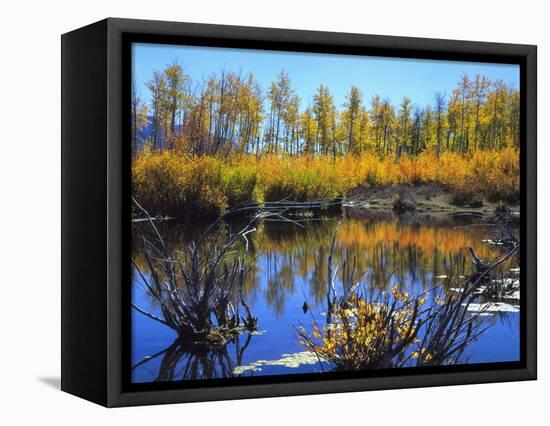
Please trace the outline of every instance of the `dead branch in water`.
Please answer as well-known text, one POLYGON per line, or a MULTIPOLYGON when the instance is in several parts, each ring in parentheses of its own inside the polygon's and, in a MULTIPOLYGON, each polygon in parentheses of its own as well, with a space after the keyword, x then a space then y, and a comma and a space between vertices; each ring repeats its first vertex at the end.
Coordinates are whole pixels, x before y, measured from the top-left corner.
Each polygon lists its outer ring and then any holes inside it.
POLYGON ((198 245, 194 243, 189 244, 181 256, 173 257, 168 253, 163 239, 147 211, 134 199, 135 204, 147 217, 157 239, 155 244, 143 238, 143 254, 148 268, 148 279, 134 261, 134 266, 150 294, 158 305, 162 314, 162 319, 133 304, 138 312, 175 330, 179 336, 192 341, 204 341, 217 335, 217 340, 211 343, 223 343, 227 333, 237 333, 241 329, 255 329, 258 320, 248 310, 242 326, 234 306, 240 303, 247 307, 241 291, 247 271, 245 259, 247 254, 248 243, 242 258, 231 259, 227 256, 229 249, 241 238, 246 239, 246 235, 255 231, 252 221, 235 234, 230 234, 221 245, 208 244, 198 245), (238 289, 238 299, 234 296, 238 289))
POLYGON ((318 200, 305 203, 298 203, 286 200, 242 206, 225 213, 207 227, 200 237, 191 243, 177 255, 171 255, 168 251, 165 243, 150 214, 134 199, 135 206, 143 213, 153 230, 155 242, 142 238, 147 274, 143 273, 135 261, 134 266, 148 292, 159 307, 162 314, 161 318, 136 305, 132 305, 138 312, 175 330, 181 338, 196 342, 208 342, 212 345, 224 344, 233 335, 247 330, 252 331, 257 328, 258 318, 254 316, 244 297, 243 289, 248 271, 247 259, 249 246, 248 235, 256 231, 258 223, 264 220, 275 220, 303 226, 285 216, 290 210, 329 207, 333 202, 318 200), (229 232, 223 241, 213 241, 209 239, 213 231, 222 220, 233 214, 248 211, 253 214, 244 226, 236 232, 229 232), (244 242, 244 251, 238 255, 234 255, 234 247, 240 241, 244 242), (239 305, 244 309, 245 315, 239 315, 239 305))
POLYGON ((345 370, 454 364, 458 362, 468 345, 485 331, 479 318, 485 311, 469 312, 468 307, 479 294, 479 287, 494 269, 519 250, 519 243, 501 258, 491 264, 486 263, 478 258, 476 264, 484 266, 474 279, 465 282, 460 292, 450 292, 446 294, 438 287, 414 296, 404 293, 395 285, 390 292, 382 291, 377 294, 373 292, 361 294, 354 285, 354 291, 345 293, 344 297, 338 298, 335 291, 333 257, 336 233, 335 232, 328 257, 327 325, 321 328, 314 320, 312 334, 301 326, 297 331, 303 345, 319 357, 334 364, 337 370, 345 370))

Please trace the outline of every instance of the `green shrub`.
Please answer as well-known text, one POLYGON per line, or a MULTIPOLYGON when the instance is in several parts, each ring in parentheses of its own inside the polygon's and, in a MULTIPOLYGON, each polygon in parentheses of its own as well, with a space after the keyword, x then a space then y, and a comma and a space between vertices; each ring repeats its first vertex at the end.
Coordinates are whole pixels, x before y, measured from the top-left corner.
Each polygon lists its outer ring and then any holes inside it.
POLYGON ((236 165, 223 168, 223 190, 226 197, 229 208, 233 208, 239 205, 261 201, 261 192, 258 186, 258 176, 256 168, 254 167, 243 165, 236 165))

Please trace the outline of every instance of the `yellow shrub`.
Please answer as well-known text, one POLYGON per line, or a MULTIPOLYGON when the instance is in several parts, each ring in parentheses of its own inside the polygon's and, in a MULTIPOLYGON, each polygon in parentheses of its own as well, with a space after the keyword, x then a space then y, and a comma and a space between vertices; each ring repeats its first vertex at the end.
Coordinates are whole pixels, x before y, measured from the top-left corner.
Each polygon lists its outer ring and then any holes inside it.
POLYGON ((184 219, 217 215, 227 207, 227 198, 223 192, 223 185, 220 161, 210 157, 203 157, 191 160, 186 157, 167 152, 159 153, 144 152, 134 160, 132 170, 132 191, 141 204, 152 214, 162 214, 184 219))
POLYGON ((411 300, 409 295, 401 292, 395 285, 391 290, 395 303, 390 303, 390 298, 384 298, 382 302, 371 302, 353 295, 345 305, 336 305, 332 316, 333 324, 321 328, 315 321, 313 325, 313 333, 308 333, 303 327, 299 329, 300 343, 308 350, 325 360, 335 364, 337 370, 352 370, 383 367, 394 357, 403 356, 406 350, 419 341, 416 337, 416 326, 417 312, 415 306, 422 306, 426 299, 418 298, 411 300), (399 353, 394 352, 399 348, 399 353))
POLYGON ((133 190, 138 199, 154 214, 166 214, 181 218, 214 216, 224 210, 247 202, 276 201, 287 198, 297 201, 320 199, 332 199, 344 197, 348 191, 360 185, 377 186, 404 184, 415 185, 433 183, 441 184, 455 194, 457 200, 488 199, 492 201, 502 200, 510 202, 519 200, 519 152, 511 147, 501 151, 478 151, 465 155, 453 153, 444 153, 439 156, 432 152, 426 152, 414 157, 402 156, 397 162, 392 155, 384 158, 369 153, 335 158, 328 156, 300 156, 270 155, 259 158, 252 155, 235 155, 224 158, 208 157, 191 157, 169 152, 155 153, 145 150, 134 159, 132 170, 133 190))

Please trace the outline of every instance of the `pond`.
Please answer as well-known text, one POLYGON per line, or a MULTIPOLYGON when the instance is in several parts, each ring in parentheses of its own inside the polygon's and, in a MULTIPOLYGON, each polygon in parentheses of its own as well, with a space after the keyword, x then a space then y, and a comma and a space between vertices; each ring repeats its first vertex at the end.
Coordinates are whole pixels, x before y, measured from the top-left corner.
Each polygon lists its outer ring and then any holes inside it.
MULTIPOLYGON (((494 261, 502 255, 502 250, 488 243, 495 235, 495 227, 485 222, 445 217, 396 216, 389 214, 346 214, 342 217, 323 217, 291 223, 287 222, 264 222, 259 224, 255 232, 248 234, 250 269, 243 289, 244 297, 254 315, 258 317, 258 332, 240 334, 226 345, 215 350, 189 351, 177 343, 175 331, 133 310, 132 315, 132 382, 141 382, 305 373, 324 372, 331 367, 305 351, 299 342, 296 328, 300 326, 310 327, 313 321, 325 322, 327 307, 328 257, 333 236, 336 231, 334 255, 336 290, 342 291, 351 274, 365 286, 380 289, 387 289, 396 285, 403 291, 415 294, 440 286, 445 292, 457 291, 455 283, 473 272, 472 258, 467 248, 472 248, 477 256, 487 261, 494 261)), ((495 305, 484 313, 481 320, 489 327, 480 337, 469 345, 461 357, 460 363, 519 361, 519 299, 495 305)), ((167 246, 176 256, 201 231, 201 227, 191 227, 171 222, 165 222, 158 226, 167 246)), ((146 291, 141 278, 134 269, 132 287, 132 302, 158 317, 162 315, 146 291)), ((501 265, 496 273, 498 279, 519 280, 519 257, 513 256, 501 265)), ((138 266, 144 263, 139 242, 140 236, 146 235, 149 224, 135 224, 133 234, 133 257, 138 266)), ((218 234, 228 233, 240 223, 221 225, 218 234)), ((243 250, 239 244, 234 250, 243 250)))

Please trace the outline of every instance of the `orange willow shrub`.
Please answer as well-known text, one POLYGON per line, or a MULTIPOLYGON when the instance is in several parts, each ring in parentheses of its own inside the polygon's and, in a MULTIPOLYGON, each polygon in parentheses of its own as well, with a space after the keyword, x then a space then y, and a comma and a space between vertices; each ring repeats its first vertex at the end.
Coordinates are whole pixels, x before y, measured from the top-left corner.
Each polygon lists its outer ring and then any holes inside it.
POLYGON ((163 214, 181 218, 186 218, 196 216, 216 216, 227 207, 227 198, 222 189, 223 183, 221 165, 219 161, 210 157, 204 157, 193 159, 167 152, 159 153, 152 153, 146 150, 134 159, 132 167, 132 188, 134 194, 142 205, 152 214, 163 214))
MULTIPOLYGON (((334 322, 330 325, 321 328, 315 321, 313 325, 313 333, 309 334, 303 327, 298 330, 300 338, 299 342, 308 350, 325 360, 335 364, 338 370, 355 370, 369 368, 391 367, 395 357, 402 356, 407 350, 421 341, 417 338, 417 322, 420 308, 426 302, 425 298, 410 299, 409 293, 403 294, 395 285, 391 290, 393 298, 393 303, 387 297, 381 302, 369 302, 353 294, 345 306, 337 305, 332 315, 334 322)), ((418 358, 418 351, 412 352, 411 358, 418 358)), ((431 355, 424 351, 423 355, 431 359, 431 355)))
POLYGON ((467 191, 492 200, 518 201, 519 195, 519 151, 512 148, 507 148, 501 151, 478 151, 464 155, 453 153, 444 153, 439 156, 432 152, 426 152, 416 157, 402 156, 398 162, 388 157, 381 159, 375 155, 368 154, 352 159, 361 163, 359 167, 354 169, 359 171, 357 181, 371 185, 383 185, 406 184, 416 185, 430 183, 438 183, 447 187, 453 192, 459 192, 467 191))
POLYGON ((457 168, 456 164, 460 164, 459 173, 449 174, 446 182, 454 193, 453 198, 469 203, 472 199, 477 199, 483 196, 491 201, 500 201, 515 202, 519 201, 520 172, 519 157, 519 152, 511 147, 499 152, 493 151, 481 151, 473 153, 462 159, 456 159, 455 164, 447 166, 457 168))
POLYGON ((519 155, 518 151, 511 149, 506 149, 499 153, 491 153, 492 164, 488 167, 481 167, 474 163, 479 160, 474 156, 473 168, 477 173, 484 172, 483 178, 482 182, 486 182, 487 188, 487 196, 494 201, 503 200, 510 201, 519 199, 520 173, 519 155))
POLYGON ((156 214, 168 214, 180 217, 188 217, 193 215, 212 216, 224 210, 246 202, 274 201, 289 197, 298 201, 344 197, 347 191, 360 185, 370 186, 404 184, 417 185, 429 183, 442 184, 466 202, 474 196, 492 200, 516 201, 519 196, 519 152, 511 147, 501 151, 478 151, 464 155, 453 153, 445 153, 439 156, 427 151, 416 157, 403 156, 397 161, 392 157, 381 158, 373 154, 340 157, 335 159, 330 156, 298 156, 270 155, 259 157, 248 155, 233 155, 226 157, 191 157, 171 152, 153 153, 147 150, 136 156, 133 165, 133 187, 135 196, 156 214))

